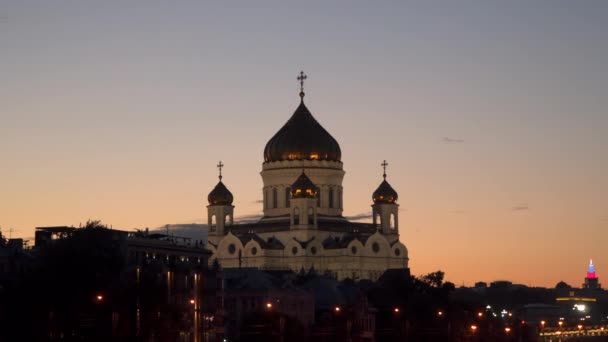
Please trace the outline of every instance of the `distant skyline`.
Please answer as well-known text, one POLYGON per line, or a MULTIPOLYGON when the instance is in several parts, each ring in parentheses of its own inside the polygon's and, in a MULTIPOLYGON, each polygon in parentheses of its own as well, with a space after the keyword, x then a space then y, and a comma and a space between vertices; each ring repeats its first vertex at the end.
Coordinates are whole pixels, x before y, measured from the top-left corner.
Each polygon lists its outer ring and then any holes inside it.
POLYGON ((305 102, 315 117, 340 143, 346 175, 344 181, 344 215, 364 218, 371 210, 371 195, 382 179, 381 160, 388 160, 387 179, 399 194, 401 239, 409 249, 411 272, 418 275, 441 269, 457 285, 504 279, 523 284, 552 287, 561 280, 580 287, 590 258, 594 260, 599 279, 608 278, 608 110, 608 21, 608 1, 572 1, 539 1, 389 2, 381 3, 272 2, 204 4, 197 1, 132 3, 53 1, 8 1, 0 5, 0 75, 0 228, 14 237, 33 237, 35 226, 76 225, 95 218, 120 229, 155 228, 166 224, 204 222, 206 197, 217 181, 216 163, 222 159, 224 182, 234 194, 237 218, 261 214, 263 146, 290 117, 299 102, 297 74, 303 69, 307 74, 305 102))

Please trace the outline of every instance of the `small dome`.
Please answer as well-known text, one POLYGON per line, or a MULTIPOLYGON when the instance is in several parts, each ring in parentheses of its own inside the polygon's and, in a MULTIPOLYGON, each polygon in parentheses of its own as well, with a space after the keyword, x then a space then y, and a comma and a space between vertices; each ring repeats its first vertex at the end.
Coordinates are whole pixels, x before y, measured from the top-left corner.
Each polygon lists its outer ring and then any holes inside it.
POLYGON ((396 202, 398 198, 398 194, 397 193, 388 182, 384 179, 382 183, 379 186, 374 192, 372 197, 375 204, 392 204, 396 202))
POLYGON ((220 180, 213 190, 209 193, 208 198, 209 205, 232 205, 233 201, 233 196, 232 194, 223 183, 221 180, 220 180))
POLYGON ((317 186, 309 179, 303 171, 302 173, 295 182, 291 185, 291 192, 292 198, 316 198, 318 190, 317 186))
POLYGON ((316 160, 341 161, 341 149, 337 142, 315 119, 302 101, 290 119, 285 124, 268 142, 265 147, 264 154, 265 162, 270 162, 286 160, 316 160))

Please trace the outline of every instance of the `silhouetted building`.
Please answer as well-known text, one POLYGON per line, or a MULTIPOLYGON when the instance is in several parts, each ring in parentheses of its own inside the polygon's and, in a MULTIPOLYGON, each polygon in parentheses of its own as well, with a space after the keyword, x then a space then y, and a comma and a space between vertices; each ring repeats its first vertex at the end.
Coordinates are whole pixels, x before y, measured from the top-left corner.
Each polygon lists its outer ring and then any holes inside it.
POLYGON ((312 293, 296 286, 293 281, 295 275, 290 272, 273 271, 267 272, 252 268, 224 269, 226 287, 225 292, 225 308, 227 320, 227 336, 229 340, 238 339, 249 340, 257 334, 286 336, 286 340, 290 340, 289 335, 295 332, 302 337, 307 336, 314 323, 315 315, 315 299, 312 293))
MULTIPOLYGON (((76 319, 67 317, 59 310, 50 311, 47 336, 51 339, 61 339, 69 333, 84 339, 116 339, 133 338, 143 341, 171 340, 176 341, 217 341, 223 339, 223 282, 222 273, 218 266, 209 268, 208 260, 211 253, 198 242, 192 243, 190 239, 144 231, 129 232, 102 227, 86 228, 60 227, 38 227, 36 233, 36 251, 42 255, 59 258, 73 250, 78 251, 72 257, 83 259, 73 265, 85 263, 100 280, 98 285, 86 283, 81 290, 85 297, 91 298, 91 305, 76 305, 76 319), (84 289, 88 286, 96 291, 87 293, 84 289)), ((85 272, 73 269, 75 279, 81 272, 86 279, 85 272)), ((60 268, 71 267, 72 261, 63 259, 68 264, 60 268)), ((69 296, 82 296, 75 292, 69 296)), ((60 279, 56 286, 62 286, 60 279)))

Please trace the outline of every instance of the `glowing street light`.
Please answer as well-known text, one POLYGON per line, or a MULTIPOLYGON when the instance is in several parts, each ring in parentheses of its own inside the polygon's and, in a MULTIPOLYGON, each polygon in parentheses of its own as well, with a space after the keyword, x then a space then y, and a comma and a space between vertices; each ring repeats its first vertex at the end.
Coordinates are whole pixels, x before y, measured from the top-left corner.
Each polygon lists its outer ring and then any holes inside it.
POLYGON ((272 309, 272 305, 273 307, 272 303, 268 302, 267 304, 266 302, 266 308, 268 309, 272 309))
POLYGON ((578 330, 582 330, 583 326, 580 324, 578 325, 577 326, 578 330))
POLYGON ((504 329, 507 334, 511 332, 511 328, 509 327, 505 327, 505 329, 504 329))
POLYGON ((443 316, 443 312, 442 311, 438 311, 437 314, 439 317, 443 316))
POLYGON ((194 299, 190 299, 189 303, 190 301, 190 304, 195 304, 195 300, 194 299))
POLYGON ((395 307, 393 311, 395 312, 393 313, 399 313, 400 311, 401 310, 397 307, 395 307))
POLYGON ((483 315, 483 313, 482 312, 478 312, 477 316, 478 314, 478 317, 482 317, 483 315))
POLYGON ((96 300, 99 302, 101 302, 103 300, 103 296, 100 294, 96 296, 96 300))
POLYGON ((559 321, 558 324, 560 328, 563 326, 563 321, 559 321))
POLYGON ((334 309, 335 312, 338 313, 342 310, 341 309, 339 306, 336 306, 334 309))
POLYGON ((470 327, 472 332, 474 333, 474 331, 475 333, 478 327, 475 325, 471 325, 471 327, 470 327))

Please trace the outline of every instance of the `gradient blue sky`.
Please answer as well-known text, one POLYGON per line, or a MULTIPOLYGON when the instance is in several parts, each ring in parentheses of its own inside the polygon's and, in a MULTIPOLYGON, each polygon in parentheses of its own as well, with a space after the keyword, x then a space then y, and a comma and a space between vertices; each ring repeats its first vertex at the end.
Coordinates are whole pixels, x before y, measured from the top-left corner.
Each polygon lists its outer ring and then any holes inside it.
POLYGON ((411 272, 419 274, 441 269, 457 284, 506 279, 528 284, 552 286, 561 280, 580 286, 589 258, 594 258, 599 276, 608 275, 608 152, 608 1, 516 1, 320 2, 225 2, 210 5, 199 1, 97 1, 4 1, 0 8, 0 227, 14 229, 13 236, 32 237, 35 225, 77 225, 91 217, 125 229, 203 221, 206 195, 217 182, 215 165, 220 158, 226 164, 224 180, 235 196, 237 216, 260 213, 262 151, 267 140, 283 125, 298 104, 296 75, 302 69, 308 74, 306 103, 315 116, 341 144, 345 171, 345 214, 350 215, 370 212, 371 194, 381 179, 380 161, 389 160, 389 181, 399 193, 401 240, 409 247, 411 272))

